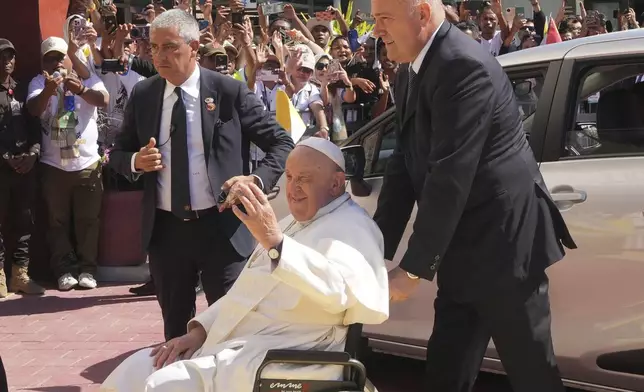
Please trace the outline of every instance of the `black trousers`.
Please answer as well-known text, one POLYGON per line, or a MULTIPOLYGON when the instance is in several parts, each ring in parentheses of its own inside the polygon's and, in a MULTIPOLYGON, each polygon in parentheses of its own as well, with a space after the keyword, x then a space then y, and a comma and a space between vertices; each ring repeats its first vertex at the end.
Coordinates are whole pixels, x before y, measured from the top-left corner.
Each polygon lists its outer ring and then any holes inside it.
POLYGON ((158 301, 161 307, 164 323, 164 332, 166 341, 183 335, 187 332, 187 323, 195 315, 196 287, 200 270, 203 290, 209 305, 215 302, 230 289, 244 267, 247 259, 238 254, 227 238, 220 234, 217 225, 217 213, 212 213, 195 220, 185 221, 176 217, 172 213, 157 209, 155 219, 153 233, 149 247, 149 260, 151 276, 154 282, 158 301))
POLYGON ((551 319, 547 277, 545 273, 532 281, 501 290, 491 295, 481 295, 480 299, 469 303, 460 303, 452 300, 440 290, 434 304, 435 310, 434 328, 427 347, 427 369, 426 390, 430 392, 467 392, 472 390, 489 342, 492 338, 514 392, 565 392, 556 363, 551 336, 551 319))
POLYGON ((8 383, 6 374, 4 366, 2 360, 1 356, 0 358, 0 392, 8 392, 8 383))
POLYGON ((20 174, 9 168, 7 164, 3 163, 0 166, 0 269, 2 269, 6 261, 5 246, 6 229, 8 225, 14 233, 17 240, 17 244, 14 251, 12 259, 14 264, 21 267, 27 267, 29 262, 29 245, 33 223, 31 211, 32 205, 34 199, 36 180, 35 174, 36 168, 25 174, 20 174))

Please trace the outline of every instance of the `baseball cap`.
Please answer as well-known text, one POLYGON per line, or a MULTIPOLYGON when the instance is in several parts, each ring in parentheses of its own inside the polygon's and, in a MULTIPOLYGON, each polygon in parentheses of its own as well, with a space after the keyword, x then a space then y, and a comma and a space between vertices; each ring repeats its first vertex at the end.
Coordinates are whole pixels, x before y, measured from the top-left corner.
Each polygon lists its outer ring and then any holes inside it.
POLYGON ((205 45, 200 49, 200 51, 202 56, 207 57, 212 56, 218 54, 225 55, 227 54, 225 50, 222 46, 210 43, 205 45))
POLYGON ((230 51, 235 56, 232 56, 236 58, 238 55, 239 54, 237 49, 232 43, 228 41, 224 41, 223 46, 223 47, 226 51, 230 51))
POLYGON ((52 51, 58 52, 63 54, 67 54, 68 46, 64 39, 57 37, 50 37, 43 41, 41 45, 41 57, 52 51))
POLYGON ((332 59, 332 58, 329 54, 325 53, 322 53, 315 56, 315 62, 316 64, 323 58, 327 58, 330 62, 332 59))
POLYGON ((316 62, 315 57, 312 51, 308 46, 299 44, 295 45, 294 49, 301 50, 301 67, 310 69, 314 71, 316 62))
POLYGON ((5 51, 3 50, 10 49, 14 51, 15 52, 16 51, 14 46, 9 40, 2 38, 0 38, 0 52, 5 51))

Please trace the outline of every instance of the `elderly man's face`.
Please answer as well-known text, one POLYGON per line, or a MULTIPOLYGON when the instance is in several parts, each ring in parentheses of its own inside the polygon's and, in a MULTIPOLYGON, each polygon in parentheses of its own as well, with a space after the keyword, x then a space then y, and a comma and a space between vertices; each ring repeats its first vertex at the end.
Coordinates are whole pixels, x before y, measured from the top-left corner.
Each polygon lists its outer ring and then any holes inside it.
POLYGON ((323 154, 311 148, 304 146, 298 146, 290 154, 286 163, 286 195, 290 211, 296 221, 306 221, 312 219, 320 208, 326 205, 331 201, 344 193, 345 176, 336 164, 323 154))
POLYGON ((412 0, 372 0, 372 12, 375 18, 374 34, 383 40, 386 45, 388 52, 388 56, 391 60, 401 63, 413 61, 424 45, 424 42, 421 37, 423 29, 427 28, 431 11, 431 7, 428 3, 424 3, 414 6, 412 0))
POLYGON ((150 33, 150 42, 154 65, 161 77, 176 85, 183 83, 190 76, 196 62, 197 52, 199 45, 199 41, 187 42, 180 36, 177 27, 170 28, 160 28, 152 29, 150 33))

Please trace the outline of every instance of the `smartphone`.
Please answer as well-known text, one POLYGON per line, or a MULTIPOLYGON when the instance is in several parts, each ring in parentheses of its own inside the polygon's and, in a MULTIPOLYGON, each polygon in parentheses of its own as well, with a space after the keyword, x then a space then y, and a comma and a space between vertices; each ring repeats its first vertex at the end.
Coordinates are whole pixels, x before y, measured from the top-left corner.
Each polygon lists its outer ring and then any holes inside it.
POLYGON ((150 34, 150 26, 134 26, 131 31, 130 35, 132 39, 138 39, 149 40, 150 34))
POLYGON ((330 20, 328 21, 334 20, 335 16, 334 17, 333 13, 326 11, 315 12, 315 17, 320 20, 330 20))
POLYGON ((243 25, 244 21, 244 12, 242 11, 238 12, 233 12, 231 15, 231 20, 233 24, 233 25, 238 24, 243 25))
POLYGON ((84 37, 86 31, 88 27, 88 23, 87 20, 81 17, 82 18, 76 18, 72 20, 71 25, 71 31, 75 41, 80 46, 84 45, 87 41, 84 37))
POLYGON ((121 73, 126 71, 125 63, 124 65, 119 59, 104 59, 101 65, 101 69, 103 73, 121 73))
POLYGON ((218 71, 222 71, 228 68, 228 56, 224 54, 216 54, 214 58, 215 69, 218 71))
POLYGON ((506 16, 508 21, 511 21, 515 19, 516 15, 516 7, 509 7, 505 9, 506 13, 506 16))
POLYGON ((209 22, 207 20, 201 19, 202 20, 198 20, 199 30, 201 31, 207 29, 209 26, 209 22))
POLYGON ((285 30, 278 30, 281 37, 282 41, 284 45, 290 45, 295 41, 289 32, 285 30))
POLYGON ((118 21, 116 15, 109 15, 103 17, 103 22, 106 30, 110 35, 114 33, 115 33, 118 28, 118 21))
POLYGON ((373 24, 374 22, 374 17, 370 14, 368 14, 360 11, 355 13, 360 16, 362 20, 368 24, 373 24))
POLYGON ((263 14, 267 16, 267 15, 271 15, 283 13, 284 9, 285 3, 279 2, 275 2, 277 3, 264 3, 260 5, 263 14))
POLYGON ((361 46, 358 40, 358 34, 356 30, 354 29, 350 29, 347 34, 350 47, 352 51, 352 52, 356 52, 360 47, 361 46))
POLYGON ((525 7, 515 7, 515 10, 517 15, 521 15, 525 16, 525 7))
POLYGON ((613 18, 616 19, 618 18, 619 14, 619 10, 613 10, 613 18))

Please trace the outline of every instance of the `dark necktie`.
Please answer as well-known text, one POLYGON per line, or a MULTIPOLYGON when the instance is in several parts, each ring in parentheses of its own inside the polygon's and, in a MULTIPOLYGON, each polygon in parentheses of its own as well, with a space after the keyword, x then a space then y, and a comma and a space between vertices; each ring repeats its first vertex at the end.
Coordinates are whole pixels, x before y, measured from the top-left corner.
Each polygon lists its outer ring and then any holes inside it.
POLYGON ((417 74, 416 73, 410 65, 409 67, 408 76, 407 97, 406 96, 407 101, 407 105, 409 104, 409 100, 411 96, 412 91, 417 74))
POLYGON ((186 108, 182 98, 182 91, 180 87, 176 87, 175 92, 178 98, 173 107, 171 119, 171 209, 173 214, 182 219, 188 219, 193 217, 190 199, 190 176, 188 154, 187 129, 186 108))

